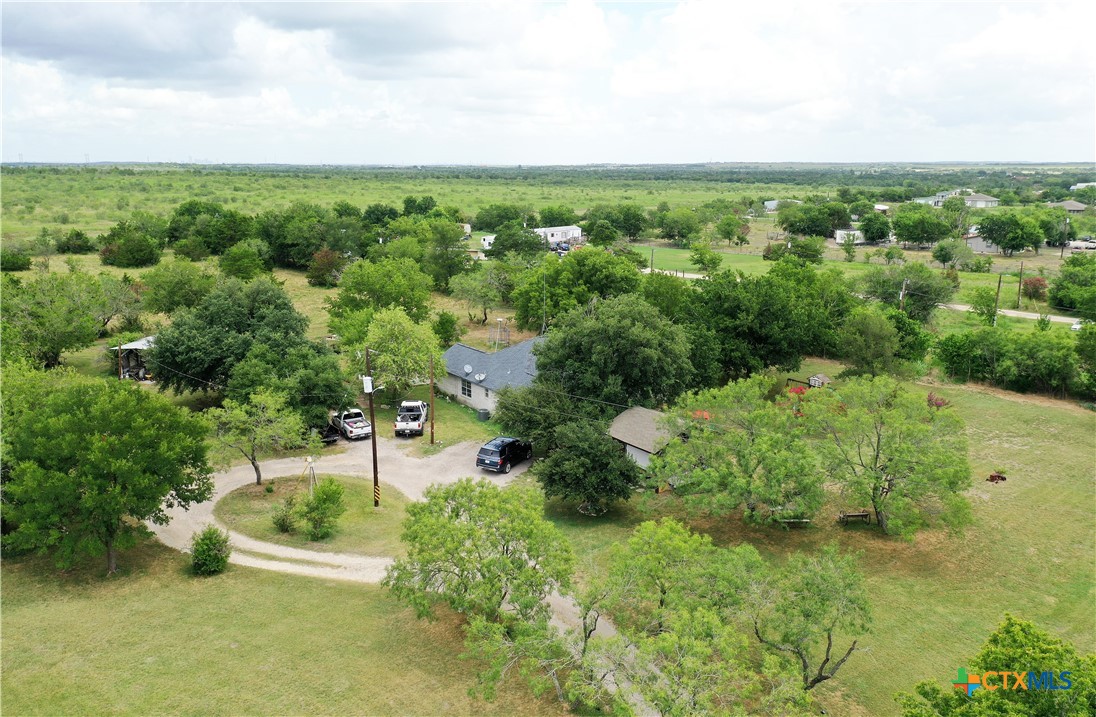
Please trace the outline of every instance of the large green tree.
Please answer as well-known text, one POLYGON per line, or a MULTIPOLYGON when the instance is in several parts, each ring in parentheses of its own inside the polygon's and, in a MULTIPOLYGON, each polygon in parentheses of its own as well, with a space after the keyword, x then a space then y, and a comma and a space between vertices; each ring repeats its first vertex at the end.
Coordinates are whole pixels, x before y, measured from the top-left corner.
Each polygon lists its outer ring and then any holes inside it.
POLYGON ((782 568, 757 573, 750 587, 747 609, 755 636, 762 645, 775 652, 792 656, 800 671, 803 689, 810 690, 822 682, 832 679, 857 648, 858 638, 870 628, 871 616, 864 579, 855 556, 842 554, 835 543, 814 554, 795 553, 782 568), (846 649, 839 648, 834 652, 835 640, 842 635, 853 638, 846 649))
POLYGON ((917 262, 910 262, 900 266, 870 267, 860 279, 860 290, 866 297, 875 299, 896 308, 901 307, 909 317, 923 323, 930 318, 938 305, 947 303, 954 295, 957 289, 946 277, 917 262))
POLYGON ((249 461, 255 473, 257 485, 261 484, 262 477, 259 459, 264 453, 298 447, 304 444, 304 424, 299 414, 286 406, 286 396, 261 389, 250 396, 246 402, 237 402, 227 398, 222 407, 209 409, 206 415, 212 426, 212 433, 225 458, 241 455, 249 461))
POLYGON ((328 300, 329 313, 335 318, 340 318, 352 312, 364 309, 376 310, 394 307, 400 308, 416 321, 424 320, 429 313, 430 295, 433 285, 431 277, 423 272, 413 260, 385 258, 375 262, 365 260, 354 262, 342 272, 337 297, 328 300))
POLYGON ((600 401, 628 405, 654 406, 671 401, 689 387, 693 370, 689 357, 689 345, 684 330, 659 314, 655 308, 635 295, 626 295, 595 302, 588 308, 577 308, 559 318, 544 342, 535 348, 538 373, 548 380, 563 384, 571 394, 600 401))
POLYGON ((970 507, 963 493, 972 484, 962 420, 952 408, 935 406, 922 395, 908 390, 889 377, 853 378, 834 391, 807 391, 799 409, 818 438, 816 445, 829 478, 840 486, 843 496, 854 505, 870 505, 883 532, 909 538, 936 519, 952 528, 962 527, 970 520, 970 507))
MULTIPOLYGON (((5 482, 5 515, 17 529, 8 537, 15 546, 55 552, 59 565, 68 566, 84 555, 106 555, 108 572, 116 573, 118 550, 133 545, 146 519, 161 525, 169 520, 164 508, 204 501, 211 496, 212 488, 205 444, 206 427, 202 420, 163 397, 147 392, 129 382, 98 381, 64 384, 42 395, 34 409, 25 411, 14 420, 5 420, 4 459, 8 473, 5 482)), ((38 380, 52 383, 51 374, 42 374, 38 380)))
POLYGON ((951 231, 951 227, 947 220, 932 207, 918 203, 911 202, 899 205, 896 209, 893 224, 894 232, 899 242, 917 245, 931 245, 946 238, 951 231))
POLYGON ((557 317, 572 309, 585 306, 595 298, 605 299, 635 292, 641 283, 641 274, 634 264, 625 257, 612 254, 599 249, 588 247, 578 251, 571 251, 562 260, 551 254, 543 257, 537 265, 520 274, 515 281, 515 287, 511 294, 511 301, 516 311, 515 320, 521 329, 539 329, 554 322, 557 317))
POLYGON ((141 280, 145 287, 141 298, 146 309, 151 312, 169 314, 179 308, 188 308, 196 305, 213 289, 217 278, 194 262, 176 259, 159 265, 142 276, 141 280))
POLYGON ((377 312, 369 326, 363 346, 351 347, 351 352, 363 353, 363 357, 354 361, 355 368, 361 373, 365 373, 364 352, 367 348, 371 352, 370 361, 375 385, 384 385, 387 395, 402 399, 417 382, 425 382, 429 375, 430 363, 433 359, 436 371, 440 371, 442 366, 442 353, 437 336, 428 322, 414 322, 401 308, 389 308, 377 312))
POLYGON ((409 504, 402 538, 407 547, 407 556, 397 559, 389 569, 384 582, 397 598, 410 604, 420 617, 433 616, 433 605, 439 601, 460 612, 500 622, 510 615, 528 622, 548 615, 546 599, 552 592, 569 587, 573 562, 572 550, 557 528, 543 517, 543 500, 534 488, 513 486, 500 488, 484 480, 465 479, 447 486, 435 485, 426 489, 423 502, 409 504))
POLYGON ((60 363, 62 353, 90 346, 101 332, 102 293, 99 281, 84 272, 66 273, 44 273, 25 283, 7 275, 3 275, 3 321, 11 330, 10 338, 18 337, 28 356, 45 367, 53 367, 60 363))
POLYGON ((806 440, 805 429, 788 401, 775 402, 771 397, 780 390, 772 378, 761 375, 731 383, 720 389, 688 395, 673 412, 673 432, 684 436, 671 442, 652 462, 651 472, 661 481, 672 482, 677 493, 687 496, 687 501, 713 514, 725 515, 744 506, 746 519, 758 522, 777 521, 783 518, 808 518, 815 514, 824 501, 823 480, 814 454, 806 440))
POLYGON ((533 472, 542 486, 546 497, 558 497, 579 502, 578 511, 590 515, 601 515, 616 501, 626 501, 639 485, 639 469, 636 463, 627 456, 619 445, 596 422, 572 421, 556 426, 555 448, 546 459, 534 465, 533 472))
POLYGON ((430 233, 424 259, 424 269, 433 278, 435 287, 440 291, 449 291, 451 279, 470 268, 471 260, 463 242, 463 231, 460 225, 446 219, 430 219, 427 223, 430 233))
POLYGON ((988 215, 979 220, 978 233, 988 243, 995 245, 1004 256, 1010 256, 1014 253, 1028 248, 1036 249, 1044 243, 1045 237, 1039 224, 1035 219, 1014 211, 988 215))
POLYGON ((872 244, 878 244, 886 242, 889 239, 891 230, 891 223, 885 214, 873 210, 861 217, 859 227, 865 241, 872 244))
POLYGON ((304 333, 309 320, 298 312, 283 288, 270 279, 261 278, 246 284, 236 279, 226 280, 208 294, 192 309, 179 309, 174 313, 172 323, 157 334, 156 343, 146 356, 158 378, 161 390, 200 391, 220 390, 225 387, 236 364, 244 358, 255 344, 266 344, 282 352, 305 342, 304 333))
POLYGON ((1096 254, 1088 253, 1082 254, 1073 254, 1062 263, 1058 276, 1052 278, 1048 295, 1050 304, 1054 307, 1075 310, 1085 319, 1096 322, 1096 254))
POLYGON ((488 258, 497 258, 512 253, 527 257, 533 257, 546 251, 546 242, 540 235, 518 221, 513 221, 502 225, 498 229, 491 247, 483 252, 488 258))

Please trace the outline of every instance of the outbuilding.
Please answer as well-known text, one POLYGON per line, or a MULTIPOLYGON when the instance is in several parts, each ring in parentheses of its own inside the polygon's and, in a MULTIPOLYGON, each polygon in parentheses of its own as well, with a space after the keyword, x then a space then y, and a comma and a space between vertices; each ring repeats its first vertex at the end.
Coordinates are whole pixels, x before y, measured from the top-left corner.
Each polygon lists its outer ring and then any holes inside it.
POLYGON ((671 433, 664 425, 665 413, 641 407, 632 407, 619 414, 610 425, 609 433, 611 437, 624 445, 627 455, 641 467, 646 469, 649 465, 651 456, 660 452, 671 440, 671 433))

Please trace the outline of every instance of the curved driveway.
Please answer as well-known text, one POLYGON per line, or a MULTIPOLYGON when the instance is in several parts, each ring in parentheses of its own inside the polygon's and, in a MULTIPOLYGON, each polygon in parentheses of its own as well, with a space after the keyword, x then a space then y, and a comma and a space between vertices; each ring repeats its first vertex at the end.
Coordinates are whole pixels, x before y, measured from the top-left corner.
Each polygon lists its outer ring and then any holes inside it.
MULTIPOLYGON (((378 461, 380 480, 398 489, 412 500, 422 500, 424 491, 429 485, 453 483, 466 476, 481 477, 502 486, 528 468, 528 463, 516 466, 508 476, 484 472, 474 466, 480 442, 468 442, 451 446, 432 456, 420 459, 410 457, 400 447, 406 440, 378 437, 378 461)), ((233 549, 229 562, 252 567, 317 577, 379 584, 392 561, 390 557, 321 552, 289 547, 257 540, 233 531, 228 531, 233 549)), ((214 505, 230 492, 254 481, 254 472, 250 464, 243 464, 214 475, 214 497, 187 510, 176 508, 167 511, 171 519, 167 525, 148 525, 160 541, 178 550, 188 552, 193 534, 209 525, 225 528, 213 515, 214 505)), ((314 465, 318 473, 358 477, 366 481, 372 481, 372 459, 369 441, 343 442, 346 452, 329 455, 320 454, 314 465)), ((305 458, 285 458, 265 461, 260 464, 264 480, 300 476, 307 467, 305 458)))

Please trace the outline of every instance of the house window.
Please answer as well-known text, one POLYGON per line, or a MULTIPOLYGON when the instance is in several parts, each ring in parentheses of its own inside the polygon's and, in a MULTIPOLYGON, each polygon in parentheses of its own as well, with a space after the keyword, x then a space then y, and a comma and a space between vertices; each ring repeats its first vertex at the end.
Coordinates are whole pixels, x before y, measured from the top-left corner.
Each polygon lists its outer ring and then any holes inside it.
POLYGON ((490 393, 488 389, 485 388, 484 391, 484 395, 487 399, 488 398, 490 397, 490 393))
POLYGON ((472 394, 471 382, 462 378, 461 383, 461 392, 462 396, 466 397, 471 398, 472 394))

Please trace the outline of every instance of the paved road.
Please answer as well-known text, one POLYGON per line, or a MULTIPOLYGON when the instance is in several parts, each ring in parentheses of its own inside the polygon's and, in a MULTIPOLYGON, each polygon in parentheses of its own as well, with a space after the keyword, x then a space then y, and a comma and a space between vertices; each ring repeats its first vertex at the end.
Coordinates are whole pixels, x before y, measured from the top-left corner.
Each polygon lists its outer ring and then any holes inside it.
MULTIPOLYGON (((1027 312, 1014 310, 1000 309, 999 312, 1001 315, 1032 320, 1036 320, 1040 318, 1040 314, 1032 312, 1027 312)), ((1072 324, 1076 322, 1076 318, 1058 315, 1048 315, 1051 322, 1072 324)), ((956 311, 970 311, 971 305, 955 304, 943 304, 942 307, 956 311)))

